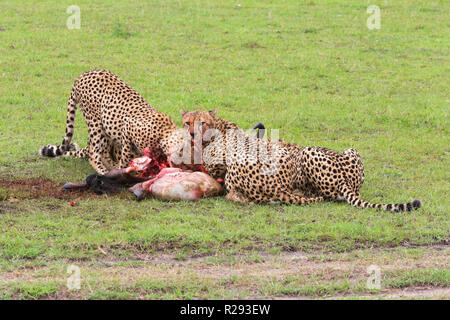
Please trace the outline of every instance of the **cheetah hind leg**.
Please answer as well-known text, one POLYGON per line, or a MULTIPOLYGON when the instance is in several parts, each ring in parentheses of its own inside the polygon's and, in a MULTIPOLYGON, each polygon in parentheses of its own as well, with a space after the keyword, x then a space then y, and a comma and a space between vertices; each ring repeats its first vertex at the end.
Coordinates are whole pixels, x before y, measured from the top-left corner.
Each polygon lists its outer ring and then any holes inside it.
POLYGON ((350 148, 346 150, 345 149, 344 154, 349 156, 352 160, 355 160, 356 164, 356 171, 358 174, 358 180, 356 183, 355 188, 355 192, 358 193, 364 181, 364 168, 362 163, 360 154, 355 149, 351 148, 350 148))
MULTIPOLYGON (((102 161, 105 166, 109 169, 119 168, 119 161, 115 157, 118 152, 117 150, 117 146, 107 144, 108 146, 105 152, 102 157, 102 161)), ((70 146, 72 150, 67 151, 62 155, 65 156, 85 159, 89 159, 89 146, 79 149, 75 143, 72 143, 70 146)))
POLYGON ((274 203, 296 204, 297 205, 305 205, 316 202, 324 201, 325 199, 324 197, 319 195, 315 196, 306 196, 302 194, 299 190, 294 190, 280 189, 268 199, 269 202, 274 203))
POLYGON ((87 159, 89 156, 89 146, 79 149, 77 144, 73 143, 71 143, 70 146, 69 151, 64 152, 63 156, 67 156, 71 157, 87 159))

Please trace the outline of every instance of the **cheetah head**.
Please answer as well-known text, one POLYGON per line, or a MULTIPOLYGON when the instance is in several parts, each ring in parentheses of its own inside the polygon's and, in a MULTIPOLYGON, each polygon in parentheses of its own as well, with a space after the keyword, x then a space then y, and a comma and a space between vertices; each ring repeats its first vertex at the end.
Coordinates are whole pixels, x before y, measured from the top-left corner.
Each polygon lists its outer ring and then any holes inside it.
POLYGON ((205 134, 209 129, 215 128, 215 124, 216 120, 217 110, 205 111, 194 111, 188 112, 184 110, 180 110, 180 114, 182 117, 183 126, 184 130, 188 132, 193 140, 199 133, 202 138, 208 140, 205 134))

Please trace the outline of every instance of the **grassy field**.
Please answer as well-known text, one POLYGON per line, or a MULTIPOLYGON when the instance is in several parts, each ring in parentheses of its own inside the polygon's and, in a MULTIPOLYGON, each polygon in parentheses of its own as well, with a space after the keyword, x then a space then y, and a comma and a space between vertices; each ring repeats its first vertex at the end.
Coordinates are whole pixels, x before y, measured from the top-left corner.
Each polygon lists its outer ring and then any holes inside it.
MULTIPOLYGON (((12 0, 0 1, 0 298, 41 299, 63 298, 102 299, 129 298, 419 298, 450 298, 449 97, 450 6, 448 1, 370 1, 381 8, 381 29, 372 31, 366 27, 368 1, 161 1, 29 1, 23 4, 12 0), (318 145, 342 151, 353 146, 362 156, 366 174, 361 196, 371 202, 406 202, 417 198, 423 201, 422 209, 407 214, 355 209, 344 203, 321 203, 303 207, 278 205, 246 206, 215 197, 192 203, 170 203, 150 199, 138 203, 125 191, 113 197, 61 193, 59 189, 63 182, 81 180, 94 171, 84 159, 43 159, 37 153, 41 145, 60 142, 64 134, 67 101, 74 80, 84 71, 95 68, 110 69, 142 94, 154 107, 169 115, 180 125, 179 109, 219 109, 219 115, 247 128, 261 120, 268 128, 279 128, 281 137, 301 145, 318 145), (74 4, 81 8, 81 29, 67 29, 67 6, 74 4), (69 290, 66 285, 68 265, 77 265, 81 272, 81 289, 69 290), (369 265, 380 267, 381 290, 367 287, 369 265)), ((87 129, 81 112, 77 117, 74 141, 83 146, 87 143, 87 129)))

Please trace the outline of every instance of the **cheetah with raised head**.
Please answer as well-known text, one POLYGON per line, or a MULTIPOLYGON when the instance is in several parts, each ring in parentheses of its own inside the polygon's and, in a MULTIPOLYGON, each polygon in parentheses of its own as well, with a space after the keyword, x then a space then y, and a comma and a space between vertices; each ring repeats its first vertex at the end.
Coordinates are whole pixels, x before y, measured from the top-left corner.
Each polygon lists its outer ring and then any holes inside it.
MULTIPOLYGON (((238 126, 231 122, 216 117, 217 110, 213 110, 208 112, 188 112, 184 110, 179 110, 183 120, 183 127, 193 141, 200 137, 200 143, 205 143, 204 136, 207 129, 214 128, 221 132, 225 132, 228 130, 241 130, 238 126), (202 133, 199 136, 198 133, 202 133)), ((208 174, 217 179, 218 178, 224 179, 227 169, 225 161, 225 153, 221 153, 221 160, 216 162, 214 165, 210 164, 208 166, 208 174)), ((194 153, 199 150, 193 148, 192 153, 192 161, 194 161, 194 153)), ((199 161, 204 164, 202 157, 199 161)))
POLYGON ((105 70, 93 70, 83 73, 75 82, 68 103, 67 110, 66 133, 61 145, 51 145, 43 146, 40 150, 41 155, 51 157, 64 155, 82 158, 88 158, 90 163, 97 173, 106 174, 111 168, 125 168, 133 158, 141 155, 141 151, 146 147, 150 148, 156 156, 162 153, 169 156, 180 142, 180 136, 177 132, 178 128, 170 117, 153 108, 143 97, 112 72, 105 70), (71 142, 74 131, 74 124, 77 106, 79 105, 88 125, 89 137, 87 146, 80 150, 71 142))
POLYGON ((408 211, 419 208, 422 203, 418 200, 409 203, 397 204, 380 204, 370 203, 361 199, 360 189, 364 179, 364 171, 359 153, 354 149, 349 149, 342 153, 320 147, 303 147, 281 140, 277 142, 265 140, 250 136, 238 128, 232 135, 227 135, 226 129, 236 129, 236 125, 224 119, 216 118, 216 111, 197 111, 189 112, 181 111, 184 129, 192 134, 192 130, 203 137, 203 147, 202 154, 203 165, 208 172, 225 172, 225 186, 228 192, 227 199, 245 203, 262 203, 279 202, 289 204, 305 204, 325 200, 345 200, 350 204, 357 207, 368 207, 392 211, 408 211), (212 135, 210 129, 217 129, 221 134, 221 138, 218 132, 212 135))

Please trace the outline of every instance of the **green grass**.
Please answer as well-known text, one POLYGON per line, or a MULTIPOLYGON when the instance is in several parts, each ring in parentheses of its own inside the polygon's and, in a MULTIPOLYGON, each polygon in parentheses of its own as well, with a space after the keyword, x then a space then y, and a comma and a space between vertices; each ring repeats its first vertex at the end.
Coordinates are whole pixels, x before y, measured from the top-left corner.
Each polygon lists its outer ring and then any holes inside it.
POLYGON ((400 272, 402 273, 394 272, 392 276, 394 278, 385 284, 390 287, 399 288, 409 287, 414 286, 424 286, 428 285, 437 286, 450 286, 450 268, 448 267, 445 269, 431 269, 433 270, 426 269, 414 270, 407 272, 400 272))
POLYGON ((0 285, 2 291, 0 294, 0 299, 23 299, 34 300, 46 298, 53 295, 58 292, 60 288, 59 284, 53 281, 25 282, 27 281, 18 281, 11 283, 10 282, 8 286, 0 285))
MULTIPOLYGON (((405 247, 447 246, 449 239, 449 141, 449 5, 447 1, 380 1, 382 29, 370 31, 366 26, 368 1, 242 1, 239 8, 234 2, 208 1, 107 1, 98 4, 83 0, 76 3, 81 9, 81 30, 69 30, 66 26, 68 3, 55 1, 31 1, 25 6, 6 0, 0 3, 0 39, 0 180, 38 177, 51 179, 59 183, 81 180, 93 172, 89 164, 81 159, 43 159, 36 153, 43 144, 59 143, 64 133, 67 100, 74 80, 84 71, 95 68, 110 69, 140 92, 153 106, 172 117, 180 125, 179 109, 218 109, 220 115, 247 129, 260 120, 269 128, 280 129, 280 137, 303 145, 318 145, 342 151, 353 146, 362 155, 366 176, 362 191, 363 199, 374 202, 404 202, 419 198, 424 208, 410 213, 394 213, 355 209, 344 203, 321 203, 303 207, 274 205, 247 206, 229 202, 222 198, 207 199, 194 203, 175 203, 152 200, 137 203, 126 193, 113 197, 91 197, 76 199, 77 205, 70 208, 69 201, 46 197, 33 198, 25 191, 0 186, 0 274, 32 268, 59 275, 59 280, 33 272, 33 282, 23 274, 11 280, 6 276, 1 277, 2 298, 57 298, 62 296, 109 299, 135 298, 206 298, 268 296, 322 296, 371 293, 359 287, 365 280, 358 278, 355 284, 342 273, 333 281, 323 272, 315 282, 300 283, 278 278, 267 283, 238 277, 235 284, 229 284, 227 278, 204 279, 201 266, 191 272, 195 275, 190 282, 174 278, 159 282, 151 277, 122 281, 120 277, 108 279, 106 265, 90 281, 90 288, 75 294, 64 287, 65 265, 75 262, 89 268, 106 259, 130 272, 148 267, 147 260, 168 255, 181 267, 200 257, 203 266, 260 265, 269 257, 300 251, 316 256, 323 263, 347 252, 357 252, 348 259, 370 261, 365 252, 362 258, 358 250, 377 248, 383 252, 380 264, 416 257, 423 259, 422 249, 407 253, 389 250, 405 247)), ((393 272, 389 288, 413 287, 435 283, 448 288, 448 272, 439 265, 432 264, 401 276, 393 272)), ((84 147, 88 135, 83 116, 78 113, 74 140, 84 147)), ((435 255, 448 257, 448 251, 435 250, 435 255)))

